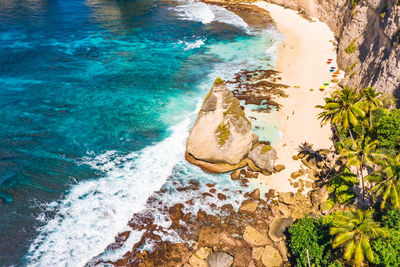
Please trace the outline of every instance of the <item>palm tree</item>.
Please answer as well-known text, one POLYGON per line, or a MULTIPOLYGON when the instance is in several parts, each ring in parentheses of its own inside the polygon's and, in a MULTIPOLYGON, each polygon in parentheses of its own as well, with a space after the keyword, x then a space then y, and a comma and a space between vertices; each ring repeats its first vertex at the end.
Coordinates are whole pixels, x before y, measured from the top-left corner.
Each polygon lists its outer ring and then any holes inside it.
POLYGON ((355 89, 351 89, 347 87, 343 88, 345 89, 337 90, 333 93, 331 98, 325 99, 326 103, 324 106, 316 106, 325 110, 318 115, 319 118, 328 118, 324 121, 328 120, 334 125, 341 125, 344 129, 348 130, 352 140, 354 140, 353 135, 351 130, 351 126, 356 126, 360 117, 364 117, 365 113, 360 107, 359 101, 361 98, 355 89))
POLYGON ((363 136, 358 139, 347 143, 341 153, 341 157, 348 159, 346 164, 349 169, 352 165, 357 168, 357 175, 360 179, 360 183, 362 188, 362 192, 363 202, 365 199, 365 193, 364 176, 363 171, 369 167, 372 168, 374 161, 374 157, 377 157, 379 155, 375 152, 378 144, 378 140, 371 141, 369 138, 363 136))
POLYGON ((341 213, 335 216, 336 221, 333 227, 330 228, 330 234, 335 236, 332 246, 334 248, 344 245, 344 257, 347 261, 353 259, 353 263, 357 266, 361 266, 363 264, 365 257, 370 262, 374 260, 374 255, 370 245, 370 240, 380 237, 385 237, 388 235, 387 230, 380 228, 378 224, 373 219, 373 210, 353 210, 349 214, 341 213))
POLYGON ((377 92, 373 87, 369 87, 365 88, 361 91, 361 95, 363 99, 362 101, 362 105, 366 108, 369 118, 369 124, 370 130, 372 127, 372 112, 378 108, 383 106, 383 105, 382 101, 378 98, 382 93, 381 92, 377 92))
POLYGON ((400 153, 396 156, 385 155, 376 163, 382 168, 375 171, 367 177, 368 180, 373 182, 376 184, 372 187, 371 191, 375 193, 375 196, 382 196, 381 208, 384 208, 388 199, 395 208, 400 208, 400 153))
POLYGON ((333 122, 336 112, 336 110, 329 109, 326 107, 328 103, 334 103, 335 101, 334 95, 333 94, 329 97, 325 97, 324 99, 326 104, 324 105, 317 105, 316 108, 324 109, 324 111, 320 112, 317 116, 318 119, 321 119, 321 123, 325 125, 328 122, 334 127, 335 131, 335 133, 339 139, 342 144, 343 142, 337 127, 336 123, 333 122))

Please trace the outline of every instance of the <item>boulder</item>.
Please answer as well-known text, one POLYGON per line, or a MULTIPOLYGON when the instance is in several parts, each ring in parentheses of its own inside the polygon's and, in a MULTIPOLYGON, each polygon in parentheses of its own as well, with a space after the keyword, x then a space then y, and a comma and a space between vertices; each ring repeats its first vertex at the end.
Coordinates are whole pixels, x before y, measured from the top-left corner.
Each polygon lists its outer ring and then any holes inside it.
POLYGON ((194 254, 190 257, 189 262, 192 267, 208 267, 207 258, 212 251, 210 248, 206 247, 202 247, 194 254))
POLYGON ((182 219, 183 215, 182 208, 184 207, 183 204, 179 204, 181 203, 174 205, 173 207, 169 208, 169 215, 172 222, 174 224, 178 225, 180 220, 182 219))
POLYGON ((251 247, 264 246, 271 243, 266 234, 263 234, 258 231, 252 227, 251 226, 247 226, 243 235, 243 238, 251 247))
POLYGON ((255 261, 259 261, 260 260, 264 250, 264 247, 253 247, 252 250, 252 259, 257 260, 255 261))
POLYGON ((227 232, 225 231, 220 234, 220 243, 221 243, 226 246, 228 246, 235 247, 237 244, 234 238, 232 238, 230 234, 227 232))
POLYGON ((265 196, 267 199, 272 198, 273 198, 275 194, 275 190, 273 189, 269 189, 269 190, 266 194, 265 192, 265 196))
POLYGON ((220 253, 213 253, 209 254, 207 258, 207 262, 209 267, 229 267, 232 265, 234 258, 230 255, 226 253, 222 252, 220 253))
POLYGON ((240 170, 238 169, 234 171, 231 173, 231 178, 232 180, 236 180, 240 179, 240 170))
POLYGON ((283 261, 278 250, 273 247, 269 245, 268 245, 266 246, 265 246, 261 259, 261 260, 264 265, 264 266, 273 267, 280 267, 283 263, 283 261))
POLYGON ((249 196, 255 200, 259 200, 260 198, 260 191, 258 188, 254 190, 254 191, 249 194, 249 196))
POLYGON ((296 203, 296 201, 295 196, 293 192, 283 192, 285 193, 279 192, 279 201, 284 203, 287 204, 292 205, 296 203))
POLYGON ((318 205, 328 200, 329 198, 329 193, 325 184, 324 186, 318 189, 314 190, 311 194, 311 200, 313 205, 318 205))
POLYGON ((251 200, 245 200, 240 207, 239 210, 240 213, 255 213, 255 212, 257 209, 259 204, 258 203, 258 202, 251 200))
POLYGON ((291 218, 283 217, 275 217, 271 223, 270 222, 268 234, 271 239, 275 242, 278 242, 284 238, 284 233, 287 229, 292 223, 293 222, 291 218))
POLYGON ((220 240, 221 228, 217 227, 207 226, 202 226, 202 227, 199 234, 198 242, 200 246, 208 246, 206 247, 218 246, 220 242, 220 240))
POLYGON ((196 159, 210 163, 235 165, 240 163, 248 154, 251 150, 254 144, 258 142, 258 137, 253 133, 250 121, 246 118, 245 114, 240 105, 240 102, 226 86, 224 81, 218 78, 214 83, 210 91, 205 98, 196 120, 187 140, 186 148, 186 152, 196 159))
POLYGON ((250 160, 252 160, 257 167, 263 170, 265 170, 271 173, 274 172, 274 164, 277 157, 277 153, 276 150, 269 145, 265 144, 259 144, 253 148, 250 152, 248 156, 250 160))

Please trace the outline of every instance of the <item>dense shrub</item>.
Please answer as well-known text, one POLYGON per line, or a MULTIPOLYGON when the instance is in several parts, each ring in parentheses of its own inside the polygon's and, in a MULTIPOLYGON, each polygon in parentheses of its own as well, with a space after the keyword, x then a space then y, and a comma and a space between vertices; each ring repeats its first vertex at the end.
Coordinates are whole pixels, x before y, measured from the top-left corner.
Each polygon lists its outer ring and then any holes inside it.
POLYGON ((329 234, 329 225, 323 222, 322 218, 309 218, 305 217, 293 224, 289 229, 290 238, 289 247, 294 258, 296 266, 308 266, 307 253, 308 248, 311 266, 341 266, 340 264, 334 262, 336 257, 334 257, 335 250, 333 250, 330 243, 332 238, 329 234))
POLYGON ((374 126, 376 133, 378 139, 381 147, 392 149, 400 149, 400 110, 394 110, 389 112, 382 110, 376 114, 376 121, 374 126))
POLYGON ((400 232, 393 229, 389 230, 389 238, 381 238, 371 241, 371 246, 374 253, 374 259, 373 263, 379 266, 400 266, 400 232))
POLYGON ((373 250, 375 259, 373 263, 379 266, 400 266, 400 210, 389 210, 383 213, 380 219, 381 225, 390 229, 388 238, 380 238, 372 241, 371 246, 373 250))

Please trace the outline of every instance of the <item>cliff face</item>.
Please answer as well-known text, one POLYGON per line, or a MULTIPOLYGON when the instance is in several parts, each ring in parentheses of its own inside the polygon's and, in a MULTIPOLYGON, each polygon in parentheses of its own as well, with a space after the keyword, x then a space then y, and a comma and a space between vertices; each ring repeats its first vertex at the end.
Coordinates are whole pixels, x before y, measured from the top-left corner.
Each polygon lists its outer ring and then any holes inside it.
POLYGON ((352 0, 358 3, 353 7, 350 0, 272 0, 271 2, 297 10, 301 10, 307 15, 318 18, 327 24, 335 34, 338 44, 338 63, 341 69, 347 73, 342 81, 342 85, 346 85, 352 87, 363 88, 371 85, 380 91, 393 94, 397 97, 400 97, 400 0, 352 0))

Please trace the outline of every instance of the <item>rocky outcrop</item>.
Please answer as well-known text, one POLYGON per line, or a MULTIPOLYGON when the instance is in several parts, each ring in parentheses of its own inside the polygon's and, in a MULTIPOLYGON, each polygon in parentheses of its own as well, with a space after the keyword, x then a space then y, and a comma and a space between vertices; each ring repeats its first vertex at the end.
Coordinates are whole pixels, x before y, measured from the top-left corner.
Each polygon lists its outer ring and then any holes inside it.
POLYGON ((187 139, 186 152, 196 159, 210 163, 236 165, 246 158, 249 153, 259 138, 253 133, 250 121, 246 118, 245 114, 238 100, 226 86, 223 80, 218 78, 214 83, 209 93, 205 98, 196 121, 187 139))
POLYGON ((380 91, 390 93, 400 98, 400 30, 399 26, 400 18, 400 5, 398 0, 377 0, 355 1, 337 0, 333 1, 325 0, 271 0, 271 2, 297 10, 303 11, 305 15, 315 17, 326 23, 334 33, 338 43, 338 63, 340 68, 346 72, 345 78, 341 81, 342 85, 346 85, 351 87, 362 88, 369 86, 373 86, 380 91))
MULTIPOLYGON (((258 137, 253 133, 251 123, 247 118, 239 101, 227 87, 222 79, 217 78, 205 99, 198 116, 187 140, 185 158, 190 162, 200 167, 206 171, 216 173, 226 172, 241 168, 247 165, 254 170, 272 172, 274 171, 274 165, 277 154, 275 150, 268 143, 264 142, 258 143, 258 137)), ((239 173, 235 173, 231 179, 239 179, 239 173)))

